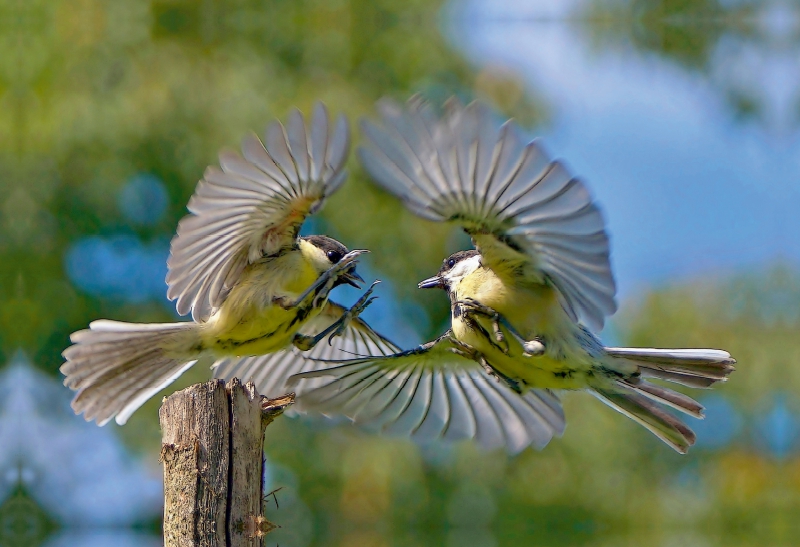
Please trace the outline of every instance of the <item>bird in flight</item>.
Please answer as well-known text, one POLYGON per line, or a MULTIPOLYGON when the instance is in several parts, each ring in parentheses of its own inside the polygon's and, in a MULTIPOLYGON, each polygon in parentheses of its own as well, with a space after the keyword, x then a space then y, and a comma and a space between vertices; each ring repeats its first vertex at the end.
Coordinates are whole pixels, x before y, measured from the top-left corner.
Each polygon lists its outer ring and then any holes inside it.
POLYGON ((346 414, 354 421, 380 431, 410 435, 420 440, 476 438, 484 447, 501 447, 515 453, 530 445, 541 447, 564 432, 565 418, 555 390, 585 390, 646 428, 675 450, 684 454, 695 441, 695 433, 666 407, 700 419, 704 408, 690 397, 650 381, 661 380, 701 389, 727 379, 735 362, 727 352, 713 349, 606 348, 592 331, 601 330, 606 317, 616 312, 616 287, 609 260, 609 243, 602 214, 582 181, 572 176, 562 162, 551 160, 536 140, 526 144, 512 120, 497 129, 488 108, 477 102, 465 107, 452 98, 440 116, 431 106, 415 96, 404 107, 387 100, 378 103, 383 124, 362 123, 366 144, 358 152, 364 168, 379 186, 398 197, 413 212, 428 220, 459 224, 471 237, 476 248, 448 256, 436 275, 419 283, 419 288, 441 288, 450 295, 451 328, 439 338, 414 349, 385 356, 371 356, 335 361, 330 368, 303 372, 289 379, 291 384, 324 379, 300 398, 302 407, 346 414))
POLYGON ((74 410, 102 426, 112 418, 122 425, 142 404, 202 358, 213 358, 216 377, 254 380, 261 395, 279 396, 288 376, 321 365, 322 361, 300 358, 301 350, 323 360, 343 350, 361 355, 394 353, 398 349, 357 317, 371 301, 372 285, 350 310, 327 299, 331 290, 342 283, 358 286, 363 281, 355 270, 357 257, 367 251, 350 251, 341 243, 325 235, 298 236, 305 217, 318 211, 326 200, 346 179, 345 165, 349 148, 349 127, 343 115, 332 125, 324 105, 316 105, 308 128, 300 111, 292 112, 285 127, 277 120, 267 128, 264 144, 254 133, 243 138, 241 154, 223 149, 219 156, 219 167, 209 166, 188 204, 189 214, 179 222, 168 259, 167 298, 175 300, 180 315, 191 313, 193 321, 171 323, 141 324, 99 320, 70 336, 72 344, 63 353, 64 384, 77 392, 71 404, 74 410), (317 344, 327 336, 329 344, 317 344))

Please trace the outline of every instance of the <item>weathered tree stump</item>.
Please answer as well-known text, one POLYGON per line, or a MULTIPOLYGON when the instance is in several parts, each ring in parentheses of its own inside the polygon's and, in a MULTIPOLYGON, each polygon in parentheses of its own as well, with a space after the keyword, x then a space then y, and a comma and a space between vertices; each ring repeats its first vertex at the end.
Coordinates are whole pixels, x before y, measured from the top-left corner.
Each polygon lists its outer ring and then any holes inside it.
POLYGON ((226 386, 221 379, 194 385, 165 398, 159 413, 162 432, 161 460, 164 466, 164 547, 256 547, 262 545, 262 537, 275 526, 263 517, 263 441, 265 428, 294 401, 293 394, 270 400, 258 395, 252 383, 243 386, 238 379, 233 379, 226 386))

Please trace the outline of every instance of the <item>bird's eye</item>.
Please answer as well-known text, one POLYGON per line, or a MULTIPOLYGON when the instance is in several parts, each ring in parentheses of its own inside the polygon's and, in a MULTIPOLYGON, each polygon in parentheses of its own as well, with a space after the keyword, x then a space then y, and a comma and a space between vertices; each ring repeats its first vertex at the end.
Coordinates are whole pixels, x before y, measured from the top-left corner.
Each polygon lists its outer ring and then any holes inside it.
POLYGON ((447 264, 448 268, 450 268, 454 267, 455 263, 455 259, 451 258, 447 260, 447 264))
POLYGON ((327 258, 329 259, 331 263, 335 264, 339 262, 342 258, 342 254, 341 253, 337 251, 331 250, 326 253, 327 258))

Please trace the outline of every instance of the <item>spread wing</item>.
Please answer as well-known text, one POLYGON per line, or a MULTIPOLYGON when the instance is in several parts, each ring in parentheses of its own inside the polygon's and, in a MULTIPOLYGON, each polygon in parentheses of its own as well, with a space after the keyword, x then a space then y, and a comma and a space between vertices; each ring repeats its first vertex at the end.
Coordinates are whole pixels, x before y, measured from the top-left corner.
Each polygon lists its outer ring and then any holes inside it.
POLYGON ((532 389, 521 396, 487 374, 478 363, 452 353, 449 335, 412 350, 388 356, 346 360, 331 368, 301 373, 290 379, 290 384, 302 387, 305 382, 328 380, 309 389, 305 388, 296 402, 301 410, 315 410, 325 413, 342 413, 363 426, 386 433, 410 436, 422 443, 438 439, 453 441, 475 437, 484 448, 504 447, 511 453, 517 453, 529 445, 544 447, 553 436, 561 436, 565 426, 563 411, 557 397, 548 390, 532 389))
MULTIPOLYGON (((311 371, 330 366, 329 361, 354 357, 391 355, 399 351, 398 347, 377 333, 366 323, 357 317, 348 326, 342 336, 333 338, 330 345, 326 338, 306 353, 302 352, 294 347, 274 353, 259 356, 221 359, 214 364, 214 376, 228 380, 236 377, 244 382, 253 381, 259 393, 269 397, 274 397, 287 393, 286 381, 290 376, 305 371, 311 371)), ((323 331, 346 312, 344 306, 328 301, 322 313, 307 322, 300 330, 301 334, 315 335, 323 331)), ((310 389, 316 382, 307 382, 301 389, 310 389)))
POLYGON ((310 126, 306 128, 302 114, 296 109, 290 116, 286 127, 276 121, 267 128, 264 145, 254 133, 247 136, 242 141, 242 154, 225 150, 220 153, 220 167, 209 166, 187 206, 191 213, 181 220, 171 244, 167 278, 169 300, 177 299, 177 310, 182 316, 191 311, 194 320, 205 320, 224 300, 247 264, 295 245, 299 229, 306 216, 317 211, 327 197, 340 187, 346 177, 344 167, 349 147, 349 131, 346 119, 342 115, 332 128, 325 107, 319 102, 315 107, 310 126))
POLYGON ((534 282, 551 283, 559 290, 565 309, 574 320, 581 320, 593 328, 601 329, 605 318, 616 310, 614 281, 609 260, 609 245, 602 215, 582 181, 572 177, 562 163, 551 160, 536 141, 525 144, 512 120, 497 130, 487 107, 476 102, 464 107, 454 99, 449 101, 441 118, 423 101, 413 97, 405 108, 389 101, 378 103, 384 126, 362 122, 367 144, 359 150, 359 156, 366 170, 381 187, 401 198, 410 210, 429 220, 458 222, 470 234, 487 265, 493 269, 512 268, 534 282))

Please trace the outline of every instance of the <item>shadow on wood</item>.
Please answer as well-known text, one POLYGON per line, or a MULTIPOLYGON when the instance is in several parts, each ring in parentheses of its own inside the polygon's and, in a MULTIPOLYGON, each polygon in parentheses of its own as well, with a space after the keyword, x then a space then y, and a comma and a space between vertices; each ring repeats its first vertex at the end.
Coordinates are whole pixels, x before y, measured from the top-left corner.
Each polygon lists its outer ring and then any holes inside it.
POLYGON ((262 545, 262 537, 276 526, 263 517, 263 441, 265 428, 295 400, 292 394, 269 400, 259 395, 251 382, 243 386, 238 379, 233 379, 226 386, 221 379, 194 385, 166 397, 159 412, 162 434, 161 460, 164 466, 164 547, 256 547, 262 545))

